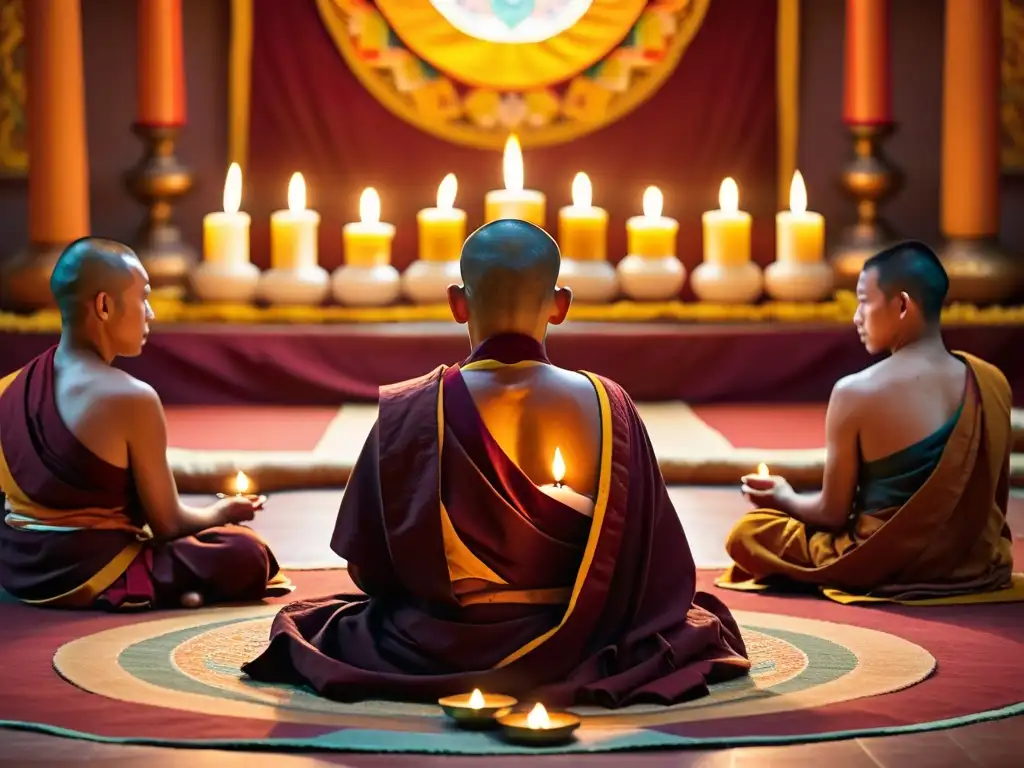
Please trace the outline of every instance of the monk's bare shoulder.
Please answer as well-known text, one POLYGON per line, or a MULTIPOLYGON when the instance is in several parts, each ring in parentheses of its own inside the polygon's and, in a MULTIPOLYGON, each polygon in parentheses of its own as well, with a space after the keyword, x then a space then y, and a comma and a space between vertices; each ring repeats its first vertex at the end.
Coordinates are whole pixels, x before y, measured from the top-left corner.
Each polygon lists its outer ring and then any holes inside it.
POLYGON ((91 407, 102 413, 105 418, 123 427, 126 432, 132 432, 150 427, 155 419, 163 420, 163 407, 158 394, 152 386, 118 369, 110 368, 94 389, 91 399, 91 407))

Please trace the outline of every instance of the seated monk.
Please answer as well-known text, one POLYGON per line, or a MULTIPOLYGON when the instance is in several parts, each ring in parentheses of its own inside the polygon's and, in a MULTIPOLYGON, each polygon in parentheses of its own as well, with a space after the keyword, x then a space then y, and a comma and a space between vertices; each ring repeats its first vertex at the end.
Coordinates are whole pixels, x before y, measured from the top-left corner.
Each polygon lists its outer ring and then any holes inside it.
POLYGON ((1012 575, 1012 538, 1007 522, 1011 441, 1011 390, 1001 371, 970 354, 946 351, 940 331, 940 314, 950 281, 935 253, 921 243, 907 241, 868 259, 858 280, 854 325, 869 353, 890 352, 888 358, 835 384, 826 415, 826 458, 822 492, 798 495, 782 478, 745 477, 743 490, 757 509, 747 514, 731 531, 725 548, 735 563, 719 581, 719 586, 746 590, 798 583, 824 589, 827 596, 841 602, 885 601, 942 603, 1024 599, 1024 581, 1012 575))
POLYGON ((234 524, 252 519, 264 500, 231 496, 201 510, 181 504, 166 456, 167 431, 161 402, 153 388, 111 365, 115 357, 140 355, 152 316, 148 275, 132 251, 117 242, 88 238, 73 242, 59 258, 52 273, 51 288, 62 318, 61 342, 0 382, 0 488, 4 496, 4 523, 0 525, 0 587, 26 603, 51 607, 119 610, 179 606, 196 607, 205 602, 256 600, 289 589, 271 552, 255 532, 234 524))
POLYGON ((750 669, 739 628, 726 607, 711 595, 696 592, 694 561, 638 412, 622 389, 602 377, 559 369, 547 360, 544 343, 548 325, 562 323, 570 306, 571 291, 555 287, 561 263, 557 245, 542 229, 521 221, 503 220, 486 225, 467 240, 460 259, 464 286, 449 287, 449 303, 456 321, 467 324, 473 351, 466 361, 381 390, 378 419, 353 470, 340 507, 331 548, 348 562, 351 578, 364 592, 289 605, 276 616, 268 649, 242 669, 255 680, 309 685, 325 697, 345 701, 368 699, 428 700, 477 688, 556 703, 620 706, 642 701, 670 703, 705 694, 707 682, 744 675, 750 669))

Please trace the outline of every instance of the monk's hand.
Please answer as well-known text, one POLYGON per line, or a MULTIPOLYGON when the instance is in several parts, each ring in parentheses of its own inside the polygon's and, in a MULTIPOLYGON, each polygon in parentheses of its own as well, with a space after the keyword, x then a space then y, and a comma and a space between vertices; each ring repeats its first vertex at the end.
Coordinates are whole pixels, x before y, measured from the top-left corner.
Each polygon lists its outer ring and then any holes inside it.
POLYGON ((777 476, 766 477, 758 475, 746 475, 741 478, 741 489, 743 493, 755 508, 785 511, 789 508, 788 503, 795 493, 792 487, 784 478, 777 476))
POLYGON ((216 503, 213 507, 214 516, 218 524, 235 524, 250 521, 254 518, 256 512, 262 509, 266 500, 265 496, 227 496, 216 503))

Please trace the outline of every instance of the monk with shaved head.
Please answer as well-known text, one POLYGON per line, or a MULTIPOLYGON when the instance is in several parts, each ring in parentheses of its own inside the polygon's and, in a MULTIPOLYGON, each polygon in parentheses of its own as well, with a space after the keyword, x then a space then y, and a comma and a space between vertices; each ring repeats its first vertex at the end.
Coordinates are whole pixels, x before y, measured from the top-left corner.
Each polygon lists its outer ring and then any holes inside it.
POLYGON ((0 527, 0 586, 17 598, 34 605, 115 610, 199 605, 219 601, 255 600, 290 589, 268 547, 250 530, 237 524, 251 519, 265 500, 230 496, 205 509, 182 504, 166 457, 167 435, 163 406, 153 388, 111 365, 117 357, 137 357, 144 347, 153 315, 149 302, 149 277, 130 248, 109 240, 85 238, 70 244, 55 264, 50 285, 62 318, 61 342, 0 382, 0 486, 4 499, 4 519, 0 527))
POLYGON ((500 220, 482 227, 466 241, 461 258, 462 285, 448 288, 454 320, 467 326, 473 353, 463 362, 381 390, 379 414, 345 491, 331 545, 365 595, 342 595, 286 607, 272 624, 270 648, 244 668, 253 679, 307 684, 326 697, 347 701, 371 698, 429 700, 478 688, 551 704, 589 704, 617 707, 643 701, 670 703, 705 694, 708 682, 746 674, 749 664, 737 624, 721 601, 697 590, 694 562, 643 425, 629 397, 614 383, 597 375, 560 369, 548 360, 544 343, 549 325, 563 323, 572 300, 569 289, 556 287, 561 255, 549 234, 524 221, 500 220))
POLYGON ((725 547, 735 562, 718 583, 725 588, 760 591, 796 585, 818 587, 829 597, 844 603, 889 601, 934 603, 1024 600, 1024 576, 1013 577, 1012 537, 1007 521, 1011 444, 1011 388, 999 369, 969 354, 947 350, 941 335, 941 312, 950 281, 937 255, 924 243, 908 240, 868 258, 857 283, 857 309, 852 322, 870 354, 889 353, 883 360, 836 383, 826 413, 826 456, 822 491, 798 495, 783 478, 745 477, 743 491, 756 507, 731 532, 725 547))

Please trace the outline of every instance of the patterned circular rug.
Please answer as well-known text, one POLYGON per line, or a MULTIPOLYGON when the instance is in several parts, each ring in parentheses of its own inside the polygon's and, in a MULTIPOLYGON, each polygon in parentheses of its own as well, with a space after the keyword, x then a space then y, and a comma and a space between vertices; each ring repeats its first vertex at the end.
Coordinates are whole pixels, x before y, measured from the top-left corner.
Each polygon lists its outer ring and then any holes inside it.
MULTIPOLYGON (((239 667, 263 648, 276 607, 263 606, 210 610, 133 623, 80 638, 59 648, 53 662, 61 676, 87 691, 115 700, 216 716, 256 719, 336 728, 332 741, 347 740, 349 747, 390 751, 449 751, 453 753, 499 753, 507 750, 494 735, 451 730, 436 706, 377 701, 349 705, 333 702, 296 687, 255 683, 243 677, 239 667)), ((670 745, 686 737, 667 732, 664 727, 700 721, 750 718, 766 714, 808 710, 905 689, 930 676, 936 660, 920 646, 891 634, 856 626, 782 615, 736 611, 754 663, 751 677, 714 686, 709 696, 672 707, 641 705, 618 710, 578 709, 585 721, 574 749, 588 751, 670 745)))

